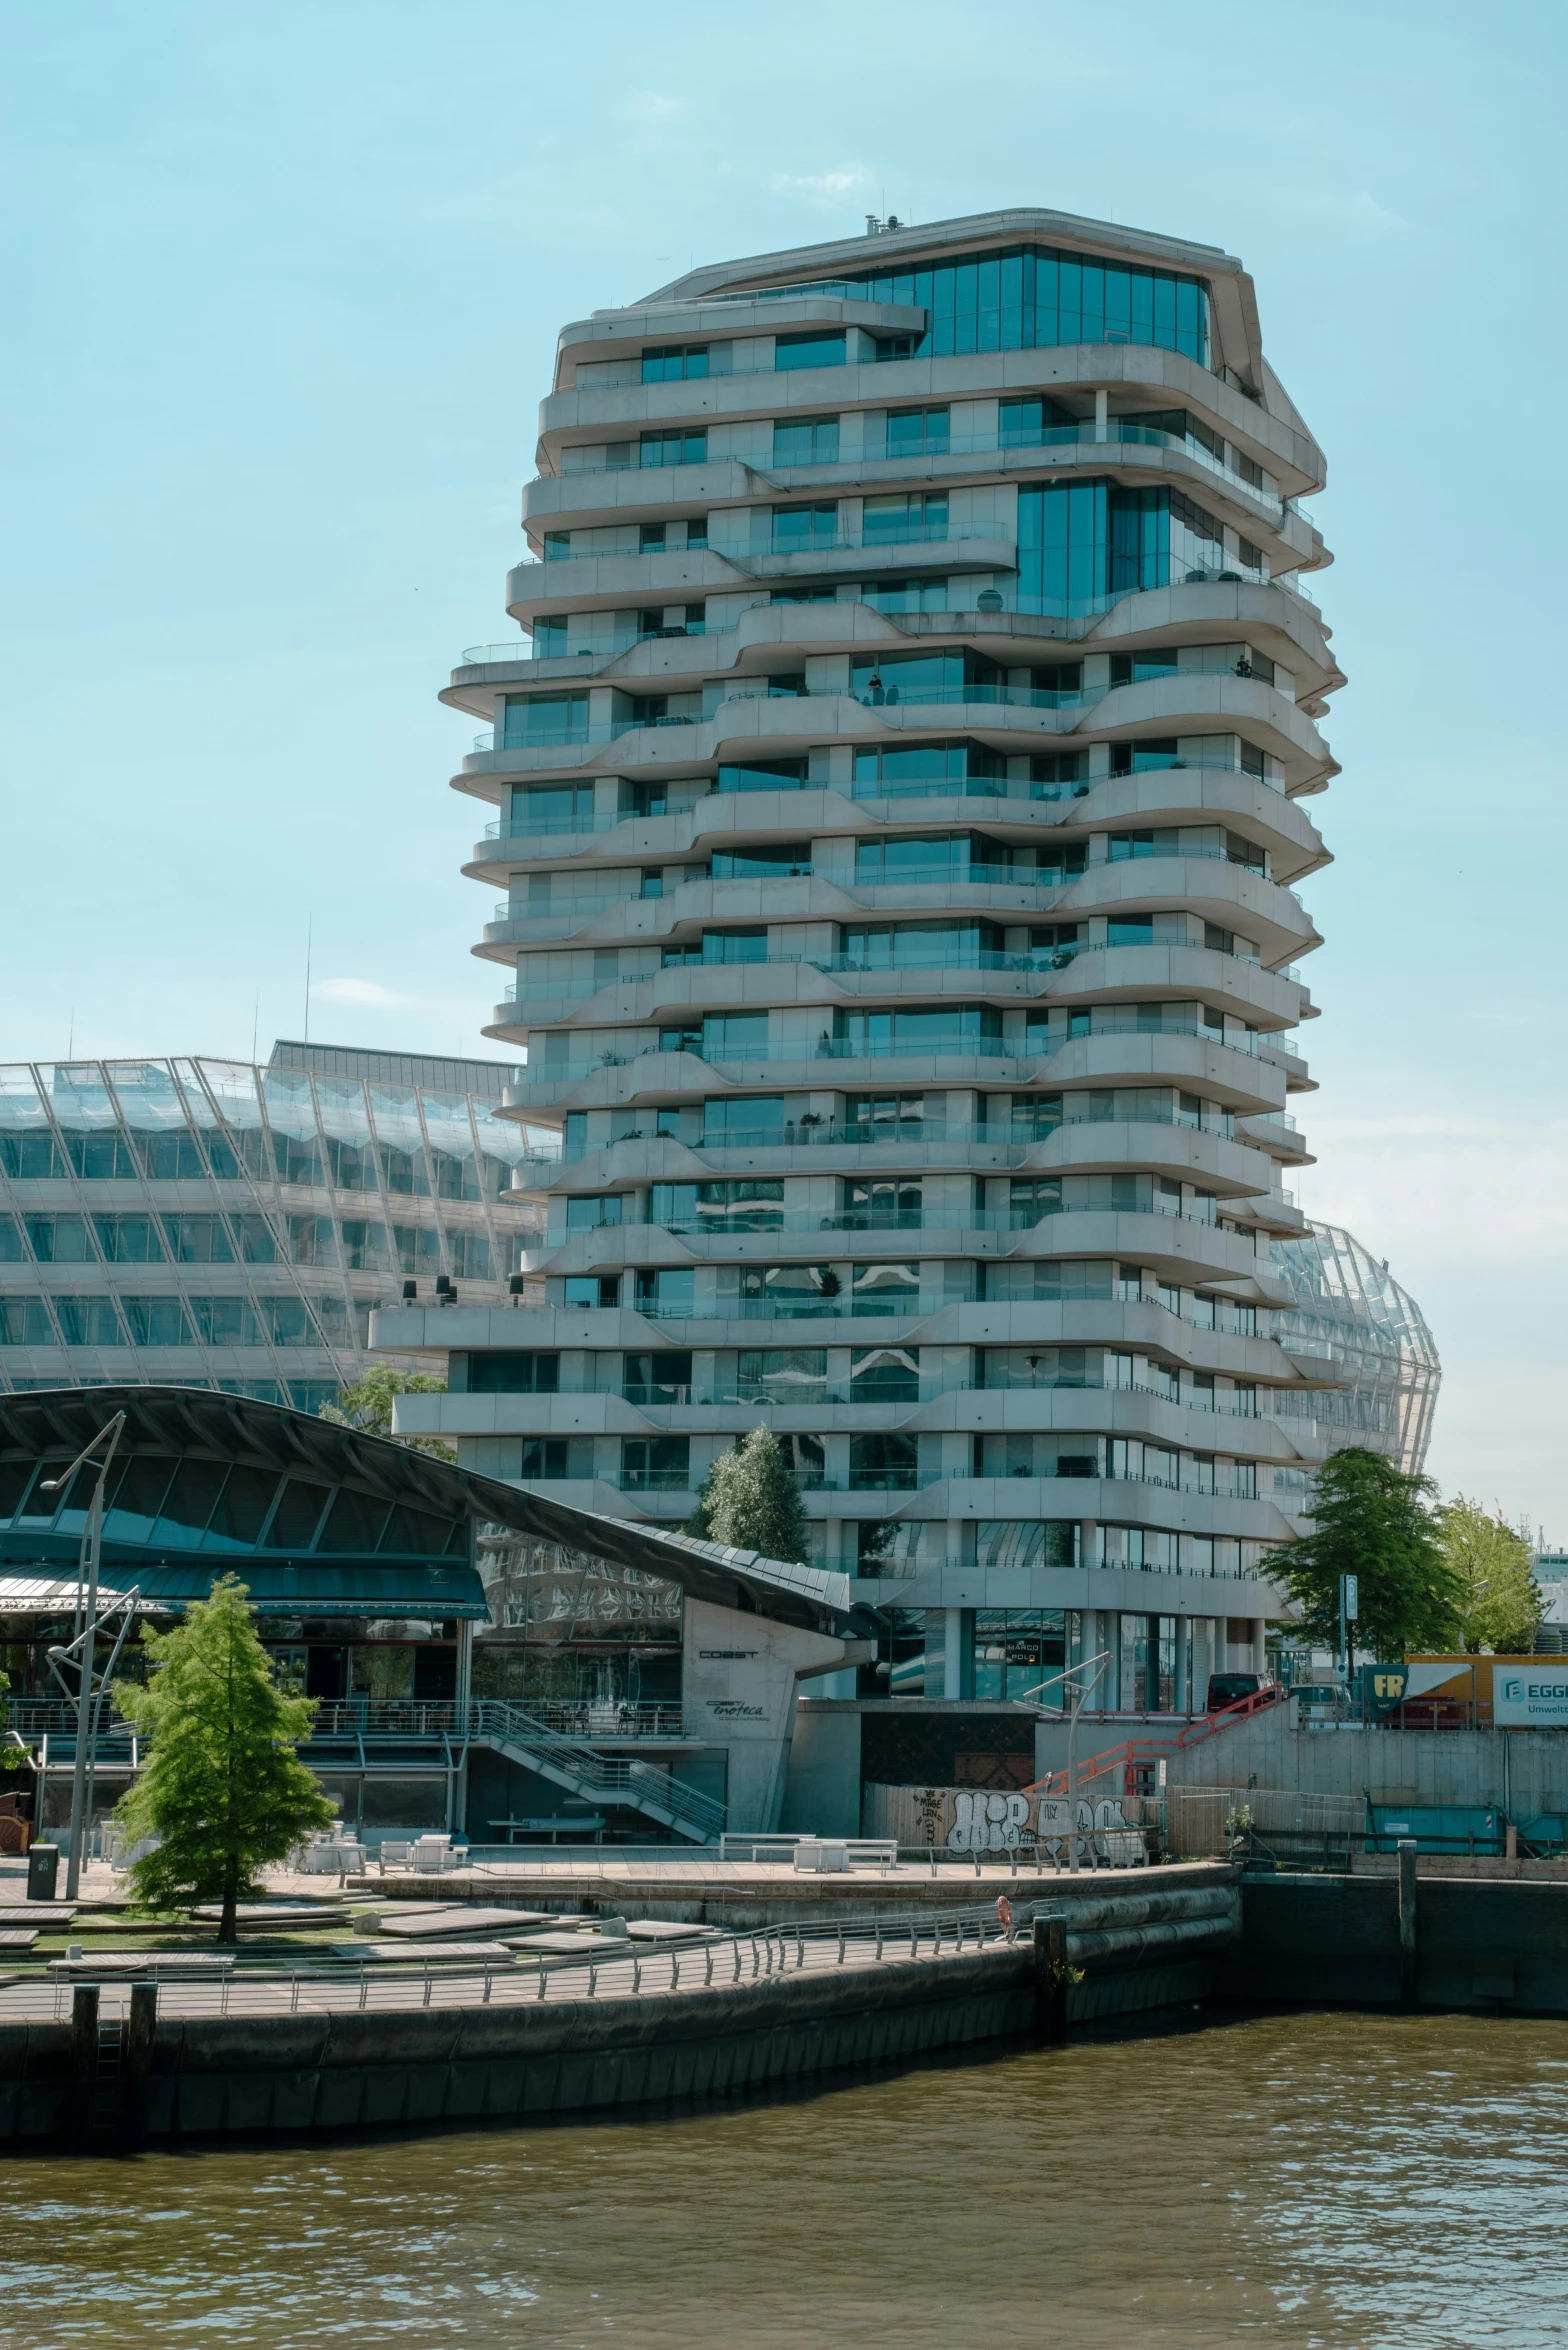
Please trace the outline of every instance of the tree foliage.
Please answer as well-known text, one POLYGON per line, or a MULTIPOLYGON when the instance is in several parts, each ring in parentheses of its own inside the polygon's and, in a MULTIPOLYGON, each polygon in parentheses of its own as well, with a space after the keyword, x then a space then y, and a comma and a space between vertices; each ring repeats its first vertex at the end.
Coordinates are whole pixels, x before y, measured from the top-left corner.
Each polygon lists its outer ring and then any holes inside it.
MULTIPOLYGON (((393 1402, 400 1395, 447 1392, 447 1380, 430 1374, 411 1372, 388 1365, 377 1365, 354 1383, 340 1391, 336 1405, 322 1405, 317 1416, 379 1436, 393 1438, 393 1402)), ((450 1461, 458 1458, 454 1448, 435 1437, 406 1437, 394 1439, 418 1450, 450 1461)))
POLYGON ((1497 1513, 1488 1517, 1477 1502, 1458 1494, 1435 1512, 1436 1531, 1447 1563, 1462 1589, 1459 1638, 1467 1652, 1530 1653, 1542 1614, 1542 1600, 1533 1574, 1533 1555, 1529 1543, 1497 1513))
POLYGON ((258 1635, 246 1588, 232 1573, 219 1579, 207 1600, 191 1604, 180 1623, 165 1635, 144 1628, 141 1641, 153 1668, 147 1683, 116 1682, 117 1708, 152 1742, 148 1766, 116 1808, 115 1819, 132 1838, 157 1837, 157 1846, 133 1864, 130 1874, 142 1905, 161 1909, 221 1901, 220 1943, 236 1941, 236 1903, 254 1891, 257 1869, 283 1859, 307 1832, 332 1825, 333 1811, 315 1778, 298 1759, 294 1745, 308 1734, 316 1702, 281 1691, 258 1635))
POLYGON ((757 1426, 736 1448, 714 1460, 699 1492, 698 1505, 686 1530, 723 1544, 756 1551, 774 1559, 803 1564, 808 1550, 807 1520, 800 1492, 776 1436, 764 1425, 757 1426))
MULTIPOLYGON (((11 1771, 21 1768, 27 1758, 27 1750, 20 1742, 12 1743, 8 1741, 0 1742, 0 1771, 11 1771)), ((6 1695, 11 1686, 9 1676, 0 1670, 0 1732, 4 1731, 9 1719, 9 1706, 6 1695)))
POLYGON ((1427 1499, 1437 1491, 1431 1479, 1403 1473, 1392 1461, 1364 1447, 1348 1447, 1331 1455, 1315 1475, 1311 1533, 1276 1549, 1269 1563, 1301 1608, 1303 1633, 1329 1647, 1338 1647, 1339 1576, 1351 1572, 1359 1578, 1359 1608, 1353 1646, 1364 1655, 1392 1663, 1414 1650, 1448 1648, 1456 1640, 1462 1618, 1464 1590, 1443 1549, 1427 1499))

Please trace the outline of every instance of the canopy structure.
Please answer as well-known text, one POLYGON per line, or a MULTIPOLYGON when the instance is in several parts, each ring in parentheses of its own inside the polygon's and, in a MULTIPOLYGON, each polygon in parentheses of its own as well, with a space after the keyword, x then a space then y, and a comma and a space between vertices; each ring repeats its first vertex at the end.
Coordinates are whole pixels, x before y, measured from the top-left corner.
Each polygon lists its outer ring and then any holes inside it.
POLYGON ((126 1415, 108 1488, 102 1546, 105 1582, 137 1583, 149 1604, 174 1611, 205 1595, 218 1574, 238 1572, 260 1614, 485 1620, 489 1606, 473 1560, 475 1529, 489 1527, 587 1554, 616 1568, 660 1579, 713 1604, 836 1636, 864 1631, 875 1612, 853 1606, 847 1576, 601 1516, 465 1470, 401 1443, 275 1404, 198 1388, 105 1386, 0 1395, 0 1570, 62 1597, 37 1601, 37 1611, 74 1603, 76 1565, 91 1487, 84 1471, 64 1496, 43 1489, 118 1411, 126 1415))

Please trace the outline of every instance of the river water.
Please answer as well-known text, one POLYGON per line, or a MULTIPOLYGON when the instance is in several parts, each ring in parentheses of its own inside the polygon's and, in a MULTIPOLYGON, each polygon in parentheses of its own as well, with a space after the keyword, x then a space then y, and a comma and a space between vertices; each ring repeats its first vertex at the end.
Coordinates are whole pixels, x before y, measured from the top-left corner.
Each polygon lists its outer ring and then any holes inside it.
POLYGON ((309 2345, 626 2350, 945 2350, 973 2343, 1179 2350, 1252 2339, 1351 2350, 1410 2345, 1517 2350, 1568 2343, 1568 2024, 1508 2019, 1333 2014, 1184 2019, 1164 2032, 990 2052, 895 2074, 847 2077, 785 2098, 578 2124, 108 2158, 13 2154, 0 2172, 0 2342, 9 2350, 197 2344, 283 2350, 309 2345))

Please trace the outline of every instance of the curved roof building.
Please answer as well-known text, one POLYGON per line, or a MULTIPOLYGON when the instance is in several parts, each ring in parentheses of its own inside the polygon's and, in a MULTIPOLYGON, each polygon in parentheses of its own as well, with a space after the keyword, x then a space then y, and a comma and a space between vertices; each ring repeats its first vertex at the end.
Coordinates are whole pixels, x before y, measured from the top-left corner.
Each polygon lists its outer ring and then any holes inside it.
POLYGON ((1423 1470, 1440 1380, 1440 1364, 1432 1334, 1416 1301, 1350 1232, 1320 1223, 1299 1237, 1274 1239, 1271 1252, 1277 1276, 1296 1302, 1275 1319, 1281 1345, 1309 1377, 1320 1364, 1338 1383, 1300 1397, 1303 1408, 1310 1410, 1324 1451, 1358 1443, 1388 1454, 1409 1474, 1423 1470))
POLYGON ((265 1067, 197 1056, 0 1065, 0 1391, 137 1381, 205 1387, 315 1411, 368 1368, 367 1318, 413 1280, 418 1290, 501 1301, 540 1222, 538 1211, 506 1198, 519 1129, 497 1113, 509 1065, 280 1042, 265 1067))

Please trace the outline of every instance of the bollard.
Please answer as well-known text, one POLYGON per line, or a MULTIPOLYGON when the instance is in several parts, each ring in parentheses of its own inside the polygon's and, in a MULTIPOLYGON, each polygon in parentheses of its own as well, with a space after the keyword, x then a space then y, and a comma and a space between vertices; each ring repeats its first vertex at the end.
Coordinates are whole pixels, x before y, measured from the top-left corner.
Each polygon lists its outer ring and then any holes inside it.
POLYGON ((121 2122, 122 2139, 129 2149, 144 2147, 148 2134, 148 2102, 156 2027, 158 1988, 156 1982, 138 1982, 131 1986, 129 2012, 124 2028, 122 2063, 123 2088, 121 2122))
POLYGON ((1417 1843, 1413 1840, 1400 1840, 1398 1844, 1398 1917, 1400 1964, 1400 2003, 1407 2011, 1417 2007, 1417 1882, 1416 1877, 1417 1843))
POLYGON ((1032 1948, 1035 1984, 1035 2025, 1037 2037, 1050 2044, 1061 2044, 1066 2038, 1066 2003, 1068 1975, 1065 1921, 1058 1917, 1035 1918, 1032 1927, 1032 1948))
POLYGON ((99 1985, 78 1983, 73 1988, 70 2053, 69 2135, 76 2140, 85 2140, 90 2132, 98 2063, 99 1985))

